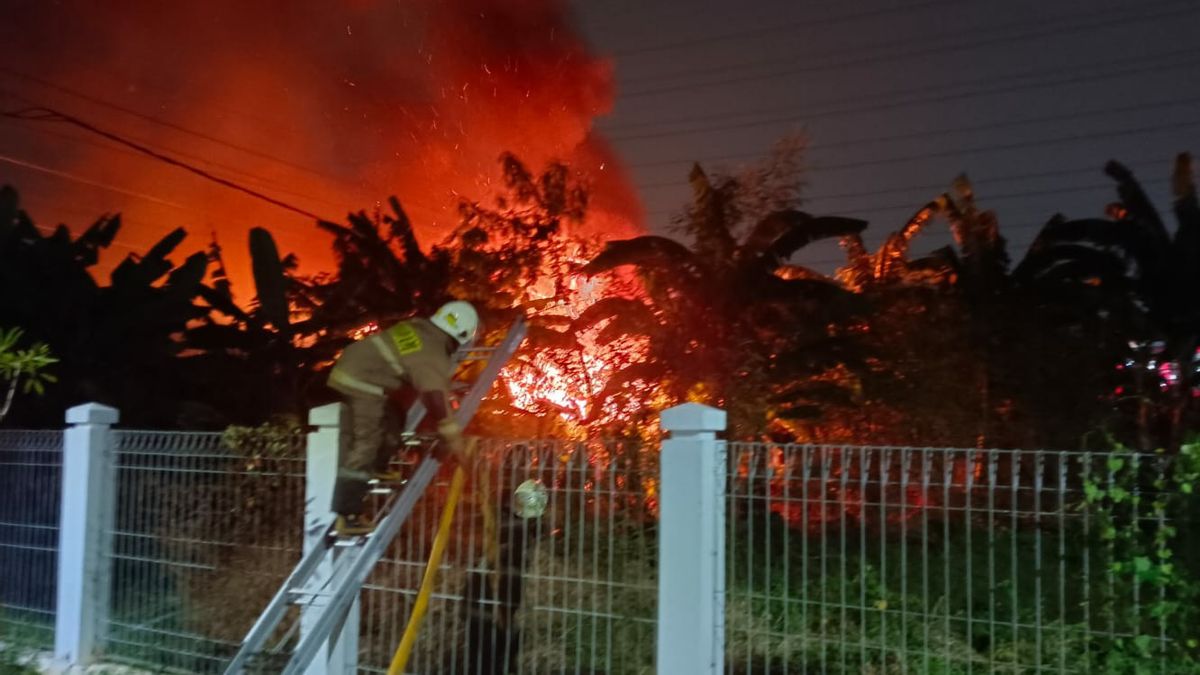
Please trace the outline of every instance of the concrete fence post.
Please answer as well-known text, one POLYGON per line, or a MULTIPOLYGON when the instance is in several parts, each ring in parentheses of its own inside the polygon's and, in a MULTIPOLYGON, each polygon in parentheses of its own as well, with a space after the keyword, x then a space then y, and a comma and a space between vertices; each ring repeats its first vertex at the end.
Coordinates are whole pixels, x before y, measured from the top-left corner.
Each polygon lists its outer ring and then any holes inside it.
POLYGON ((726 429, 726 412, 699 404, 689 403, 664 411, 661 415, 661 428, 671 436, 662 443, 660 462, 661 467, 658 578, 658 619, 656 671, 659 675, 720 675, 724 669, 725 522, 726 451, 724 442, 716 438, 716 433, 726 429))
POLYGON ((115 409, 95 402, 70 408, 66 415, 67 427, 64 432, 55 625, 54 661, 58 667, 87 666, 95 662, 104 646, 108 612, 111 600, 111 548, 116 489, 115 454, 112 426, 118 422, 120 413, 115 409))
MULTIPOLYGON (((336 516, 330 509, 338 467, 338 455, 343 423, 346 418, 346 406, 340 402, 310 409, 309 423, 314 429, 307 435, 307 447, 304 534, 304 554, 318 545, 336 516)), ((353 675, 357 670, 360 601, 356 599, 349 609, 347 617, 340 631, 335 631, 306 671, 306 675, 353 675)), ((311 583, 316 586, 328 581, 333 572, 332 558, 328 556, 318 569, 311 583)), ((301 614, 301 634, 307 633, 316 618, 316 612, 306 609, 301 614)))

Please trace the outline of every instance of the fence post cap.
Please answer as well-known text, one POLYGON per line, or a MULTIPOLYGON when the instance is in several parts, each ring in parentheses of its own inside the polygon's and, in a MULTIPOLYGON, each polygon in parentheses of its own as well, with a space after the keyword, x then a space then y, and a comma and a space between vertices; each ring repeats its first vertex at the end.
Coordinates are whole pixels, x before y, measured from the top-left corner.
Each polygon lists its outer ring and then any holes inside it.
POLYGON ((321 427, 333 427, 340 426, 344 415, 345 406, 341 403, 332 403, 310 409, 308 421, 310 425, 321 427))
POLYGON ((66 423, 75 425, 82 424, 113 425, 119 421, 119 411, 112 407, 97 403, 88 403, 69 408, 66 415, 66 423))
POLYGON ((661 426, 665 431, 676 432, 709 432, 724 431, 726 427, 726 411, 697 403, 686 403, 666 410, 661 413, 661 426))

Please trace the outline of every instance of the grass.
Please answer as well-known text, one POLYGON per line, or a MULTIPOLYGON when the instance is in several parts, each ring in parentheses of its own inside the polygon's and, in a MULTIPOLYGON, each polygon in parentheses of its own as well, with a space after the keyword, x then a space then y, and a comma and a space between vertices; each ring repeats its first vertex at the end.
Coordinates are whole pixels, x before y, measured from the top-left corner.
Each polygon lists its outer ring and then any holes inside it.
MULTIPOLYGON (((804 532, 789 530, 780 518, 742 518, 730 528, 728 552, 727 653, 733 672, 793 672, 864 673, 916 672, 949 673, 1035 672, 1045 668, 1057 672, 1108 671, 1123 658, 1119 635, 1146 635, 1158 645, 1160 627, 1137 602, 1131 589, 1110 585, 1104 547, 1085 537, 1079 527, 1009 529, 992 523, 934 522, 922 516, 900 528, 890 523, 888 535, 838 522, 804 532)), ((1164 672, 1194 672, 1194 666, 1151 659, 1164 672)))
POLYGON ((35 675, 39 672, 27 665, 31 653, 46 646, 46 635, 48 629, 52 643, 52 628, 26 622, 21 616, 10 609, 0 608, 0 675, 35 675))
MULTIPOLYGON (((790 529, 779 519, 741 519, 730 525, 727 548, 726 651, 728 673, 923 673, 1131 672, 1195 673, 1196 665, 1162 658, 1138 659, 1120 646, 1143 634, 1160 647, 1158 627, 1128 589, 1109 585, 1105 548, 1070 525, 1061 530, 999 527, 996 523, 923 521, 921 517, 881 538, 879 531, 834 528, 804 532, 790 529), (892 536, 903 528, 907 537, 892 536)), ((533 672, 603 672, 615 675, 653 673, 656 564, 654 531, 618 527, 576 547, 570 542, 542 544, 527 575, 522 665, 533 672)))
MULTIPOLYGON (((841 518, 803 530, 789 528, 780 517, 761 513, 731 512, 727 540, 726 656, 728 673, 970 673, 1056 671, 1139 672, 1116 644, 1115 634, 1158 635, 1129 590, 1110 586, 1104 545, 1085 536, 1076 514, 1033 524, 979 513, 944 519, 938 510, 925 510, 881 530, 841 518)), ((568 672, 640 675, 654 672, 657 595, 656 529, 617 518, 594 519, 581 511, 563 514, 555 534, 542 534, 529 555, 519 622, 522 630, 521 667, 527 672, 568 672)), ((172 635, 117 628, 109 652, 131 661, 168 665, 194 672, 215 672, 274 590, 293 559, 249 546, 216 556, 198 548, 182 558, 203 563, 167 572, 152 564, 124 562, 117 577, 138 580, 122 587, 113 618, 136 626, 152 620, 172 635)), ((363 665, 385 666, 408 616, 411 600, 391 590, 368 591, 360 641, 363 665)), ((439 664, 450 651, 463 650, 467 604, 450 599, 433 601, 413 663, 439 664)), ((401 571, 380 569, 372 580, 387 589, 417 587, 420 565, 401 571)), ((457 568, 439 578, 439 593, 456 596, 466 586, 466 575, 457 568)), ((1189 665, 1155 661, 1156 672, 1191 672, 1189 665)), ((464 539, 460 564, 477 555, 464 539)))
POLYGON ((29 667, 19 658, 14 650, 7 648, 0 648, 0 675, 38 675, 39 671, 29 667))

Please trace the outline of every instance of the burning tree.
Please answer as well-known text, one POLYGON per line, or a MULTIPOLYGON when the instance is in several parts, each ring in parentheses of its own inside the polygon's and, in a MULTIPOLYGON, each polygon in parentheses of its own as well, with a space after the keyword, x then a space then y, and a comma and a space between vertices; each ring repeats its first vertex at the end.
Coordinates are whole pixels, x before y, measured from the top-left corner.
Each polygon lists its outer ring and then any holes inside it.
POLYGON ((461 225, 427 252, 420 246, 411 223, 397 199, 389 199, 390 212, 351 213, 347 224, 319 223, 333 237, 337 272, 291 281, 293 310, 303 318, 292 327, 307 348, 312 367, 327 365, 346 344, 372 330, 413 315, 428 313, 450 297, 468 299, 479 309, 491 338, 520 314, 531 319, 530 335, 514 362, 502 375, 502 385, 487 400, 479 420, 498 430, 533 432, 528 417, 537 417, 536 430, 579 434, 584 424, 613 421, 622 411, 599 409, 592 401, 616 371, 639 361, 645 338, 631 337, 618 344, 598 341, 596 331, 576 334, 568 330, 586 308, 603 297, 634 297, 640 292, 634 279, 590 281, 579 270, 599 247, 597 240, 575 234, 586 222, 588 187, 563 163, 552 163, 540 174, 533 174, 512 154, 502 156, 504 191, 491 206, 466 200, 460 203, 461 225))
POLYGON ((729 409, 732 429, 741 433, 765 429, 770 421, 820 416, 822 405, 851 400, 855 386, 853 372, 860 362, 854 346, 861 321, 857 299, 832 279, 810 269, 787 264, 792 255, 812 241, 862 232, 865 221, 834 217, 816 217, 796 209, 799 204, 795 146, 784 146, 767 166, 736 177, 724 175, 710 176, 697 165, 691 172, 693 200, 676 223, 693 240, 690 247, 665 237, 647 236, 609 243, 584 269, 590 276, 612 275, 631 268, 646 291, 645 297, 614 297, 595 303, 575 324, 580 330, 606 323, 602 336, 612 340, 629 334, 646 336, 649 348, 646 359, 610 381, 603 395, 613 399, 630 394, 629 386, 657 383, 668 401, 696 400, 729 409))
POLYGON ((442 247, 449 255, 452 267, 451 293, 469 299, 497 316, 519 311, 530 317, 531 325, 527 347, 502 374, 503 386, 500 395, 512 411, 531 414, 542 420, 553 418, 569 433, 591 424, 608 424, 628 419, 628 410, 602 406, 597 399, 615 374, 642 361, 646 340, 640 336, 622 336, 615 340, 600 340, 601 326, 578 332, 573 330, 576 321, 594 304, 609 298, 635 298, 642 292, 633 278, 588 279, 580 269, 599 247, 596 238, 576 234, 586 222, 588 199, 587 187, 562 163, 552 163, 536 177, 515 157, 507 153, 502 157, 505 193, 490 207, 471 201, 460 204, 462 223, 442 247))

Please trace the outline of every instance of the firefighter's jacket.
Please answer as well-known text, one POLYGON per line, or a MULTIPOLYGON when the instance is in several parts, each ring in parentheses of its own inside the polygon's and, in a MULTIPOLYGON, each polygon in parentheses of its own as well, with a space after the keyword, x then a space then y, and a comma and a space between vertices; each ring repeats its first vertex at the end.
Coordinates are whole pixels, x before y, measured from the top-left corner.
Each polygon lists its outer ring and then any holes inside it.
POLYGON ((455 365, 446 347, 449 336, 425 318, 413 318, 347 346, 330 373, 328 383, 331 388, 348 395, 382 397, 405 386, 410 386, 418 392, 432 419, 439 422, 448 417, 450 410, 450 391, 455 365))

